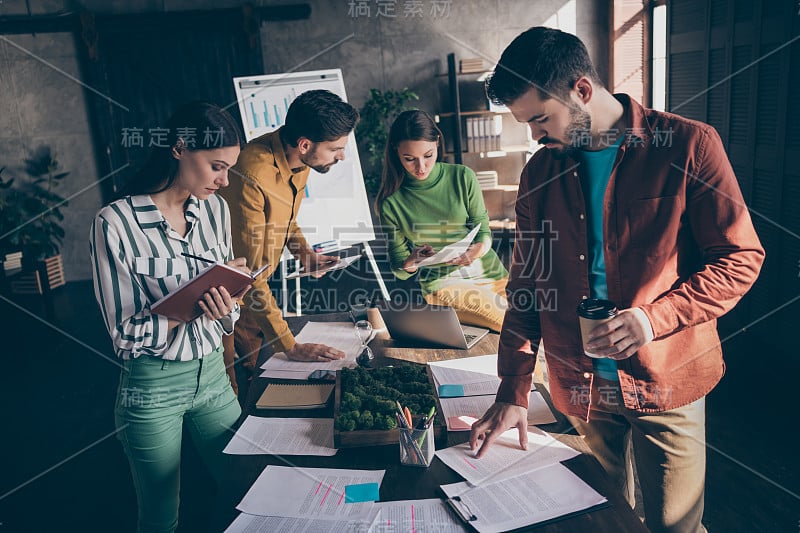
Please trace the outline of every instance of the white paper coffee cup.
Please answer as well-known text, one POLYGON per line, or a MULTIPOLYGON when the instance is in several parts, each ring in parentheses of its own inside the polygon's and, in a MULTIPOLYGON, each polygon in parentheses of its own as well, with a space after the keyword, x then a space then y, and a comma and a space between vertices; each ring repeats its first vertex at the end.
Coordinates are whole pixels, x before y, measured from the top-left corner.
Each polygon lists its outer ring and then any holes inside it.
POLYGON ((584 354, 593 358, 601 358, 603 357, 590 352, 586 349, 586 345, 592 330, 601 324, 607 322, 616 316, 617 312, 616 306, 613 302, 603 299, 585 299, 578 305, 577 312, 578 313, 584 354))

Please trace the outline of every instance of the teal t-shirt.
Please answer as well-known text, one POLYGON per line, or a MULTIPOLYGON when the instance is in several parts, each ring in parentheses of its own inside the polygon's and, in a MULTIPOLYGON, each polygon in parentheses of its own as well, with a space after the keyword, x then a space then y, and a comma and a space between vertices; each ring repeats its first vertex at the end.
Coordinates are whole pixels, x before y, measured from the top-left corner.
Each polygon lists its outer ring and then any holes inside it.
MULTIPOLYGON (((586 204, 586 213, 589 259, 589 272, 590 294, 592 298, 608 299, 608 292, 603 247, 603 212, 604 196, 619 147, 625 136, 620 136, 615 144, 598 151, 581 151, 579 157, 582 164, 582 170, 580 174, 581 184, 586 204)), ((597 358, 592 360, 595 374, 607 380, 618 381, 616 360, 607 358, 597 358)))

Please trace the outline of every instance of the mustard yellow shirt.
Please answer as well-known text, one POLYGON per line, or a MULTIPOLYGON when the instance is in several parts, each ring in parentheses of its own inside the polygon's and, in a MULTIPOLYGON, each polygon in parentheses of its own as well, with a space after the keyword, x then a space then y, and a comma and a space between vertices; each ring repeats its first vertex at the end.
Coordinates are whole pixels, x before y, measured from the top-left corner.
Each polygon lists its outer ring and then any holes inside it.
POLYGON ((229 173, 230 186, 219 190, 230 206, 233 251, 236 257, 246 256, 248 267, 254 270, 267 263, 271 266, 254 282, 251 290, 245 295, 242 316, 245 323, 255 321, 267 341, 275 352, 291 349, 296 343, 266 282, 278 266, 284 244, 293 253, 302 253, 310 248, 296 223, 296 219, 304 193, 310 169, 305 166, 295 173, 289 167, 278 129, 251 141, 242 151, 236 164, 229 173))

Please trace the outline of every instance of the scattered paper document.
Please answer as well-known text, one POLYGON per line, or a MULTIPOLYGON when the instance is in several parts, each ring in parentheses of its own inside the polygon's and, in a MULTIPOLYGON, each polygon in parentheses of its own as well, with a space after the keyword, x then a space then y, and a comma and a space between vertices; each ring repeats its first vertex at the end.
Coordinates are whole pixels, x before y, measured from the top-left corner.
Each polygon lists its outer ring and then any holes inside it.
POLYGON ((385 471, 285 467, 271 465, 266 467, 239 504, 236 509, 249 514, 304 518, 348 519, 367 520, 371 517, 374 507, 374 502, 346 503, 345 498, 347 486, 382 482, 385 471))
POLYGON ((295 338, 298 343, 315 343, 324 344, 343 351, 346 355, 343 359, 326 362, 312 362, 292 361, 282 352, 273 355, 260 367, 265 371, 260 375, 264 377, 299 379, 307 379, 311 372, 318 369, 337 370, 344 368, 353 368, 357 366, 356 359, 362 348, 360 341, 351 322, 308 322, 295 338), (296 374, 286 374, 292 371, 296 374))
POLYGON ((429 365, 437 393, 441 398, 450 397, 484 395, 496 394, 501 381, 497 374, 497 354, 484 356, 463 358, 439 362, 431 362, 429 365))
MULTIPOLYGON (((307 323, 295 337, 298 343, 318 343, 325 344, 343 351, 346 355, 345 359, 355 360, 361 349, 361 343, 352 322, 312 322, 307 323)), ((303 362, 294 362, 303 365, 303 362)))
MULTIPOLYGON (((435 387, 439 396, 443 398, 448 397, 490 395, 496 394, 501 381, 497 374, 497 354, 463 358, 428 363, 433 377, 435 387)), ((532 383, 531 391, 536 388, 532 383)))
POLYGON ((263 370, 259 377, 278 379, 301 380, 307 380, 311 372, 307 371, 275 370, 274 370, 263 370))
MULTIPOLYGON (((462 431, 469 430, 471 426, 465 425, 463 417, 480 418, 496 400, 494 394, 484 396, 469 396, 450 398, 440 398, 443 415, 447 423, 448 431, 462 431)), ((529 396, 528 419, 528 425, 534 425, 555 423, 556 419, 543 397, 538 391, 532 391, 529 396)))
POLYGON ((462 383, 462 384, 485 381, 490 378, 497 378, 497 362, 498 358, 497 354, 491 354, 474 357, 467 357, 428 363, 435 378, 442 383, 462 383))
POLYGON ((440 486, 450 499, 448 501, 460 516, 480 533, 498 533, 534 524, 584 510, 605 503, 606 499, 598 493, 562 464, 557 463, 497 482, 474 487, 465 482, 440 486))
POLYGON ((474 227, 465 237, 458 241, 444 247, 438 252, 431 256, 424 259, 416 264, 417 267, 425 267, 445 263, 454 259, 460 256, 467 251, 468 247, 472 244, 474 239, 481 227, 480 223, 474 227))
POLYGON ((465 527, 449 506, 442 500, 434 498, 430 499, 383 502, 375 503, 380 512, 372 530, 376 533, 382 532, 403 533, 462 533, 467 531, 465 527))
POLYGON ((518 475, 523 472, 539 468, 575 457, 579 452, 555 439, 551 436, 538 428, 533 427, 528 430, 528 450, 521 450, 519 442, 519 434, 517 429, 511 429, 502 434, 491 446, 483 457, 476 459, 475 452, 471 451, 467 443, 436 451, 436 456, 473 485, 477 485, 494 482, 518 475))
POLYGON ((374 509, 373 513, 375 518, 369 518, 364 520, 356 519, 346 519, 334 520, 268 516, 261 516, 242 513, 235 519, 225 531, 225 533, 272 533, 281 532, 304 533, 349 533, 361 531, 368 531, 372 526, 379 513, 378 509, 374 509))
POLYGON ((246 418, 224 450, 225 454, 246 455, 264 454, 281 455, 301 455, 332 456, 337 453, 334 444, 333 419, 309 418, 264 418, 250 415, 246 418))

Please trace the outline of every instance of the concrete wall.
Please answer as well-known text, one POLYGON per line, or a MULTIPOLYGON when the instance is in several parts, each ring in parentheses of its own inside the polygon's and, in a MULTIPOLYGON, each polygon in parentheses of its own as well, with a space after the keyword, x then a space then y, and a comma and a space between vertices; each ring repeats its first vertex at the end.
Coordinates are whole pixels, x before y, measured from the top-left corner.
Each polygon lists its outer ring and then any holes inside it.
POLYGON ((50 34, 0 36, 0 167, 6 166, 4 177, 15 177, 19 180, 25 180, 24 161, 38 147, 46 145, 51 147, 62 170, 70 172, 55 191, 69 200, 69 205, 62 210, 65 217, 63 224, 66 234, 61 251, 68 281, 91 278, 88 257, 88 237, 90 224, 102 201, 91 138, 84 89, 76 80, 80 78, 73 37, 70 33, 50 34))
MULTIPOLYGON (((446 55, 454 51, 458 57, 483 57, 488 67, 497 59, 505 46, 520 32, 534 25, 550 25, 574 32, 586 42, 602 76, 606 77, 608 58, 608 5, 604 0, 396 0, 394 13, 378 13, 378 1, 308 0, 313 12, 307 21, 266 22, 261 27, 265 73, 332 68, 342 68, 350 101, 360 107, 371 88, 390 89, 410 88, 421 96, 419 107, 431 111, 441 111, 440 95, 445 78, 435 76, 446 72, 446 55), (406 17, 406 10, 420 5, 422 11, 406 17), (369 13, 355 10, 360 5, 369 7, 369 13)), ((102 203, 89 130, 86 98, 96 98, 76 81, 79 76, 74 42, 70 34, 0 35, 0 166, 7 166, 9 176, 20 174, 24 159, 38 146, 45 144, 54 148, 63 169, 72 172, 59 191, 71 198, 64 223, 67 235, 62 249, 68 281, 91 278, 87 239, 91 219, 102 203)), ((121 1, 87 0, 82 4, 93 12, 115 14, 234 7, 243 2, 213 0, 163 0, 121 1)), ((33 14, 56 13, 67 8, 70 0, 29 0, 33 14)), ((24 0, 5 0, 0 3, 0 16, 27 14, 24 0)), ((259 5, 298 3, 291 0, 261 1, 259 5)))
POLYGON ((370 88, 389 89, 410 88, 420 96, 420 107, 430 111, 440 111, 439 84, 445 81, 435 75, 446 73, 446 56, 453 51, 458 58, 483 57, 487 66, 494 64, 507 44, 522 31, 537 24, 559 27, 584 39, 601 71, 601 76, 606 77, 608 60, 608 2, 595 0, 424 0, 416 3, 422 5, 422 14, 406 17, 405 9, 415 4, 408 0, 397 0, 393 17, 380 14, 376 1, 311 1, 312 13, 308 20, 291 22, 268 22, 261 26, 265 73, 342 67, 350 100, 359 106, 367 96, 370 88), (355 10, 350 4, 369 6, 369 14, 355 10), (435 4, 445 9, 432 14, 435 4))

